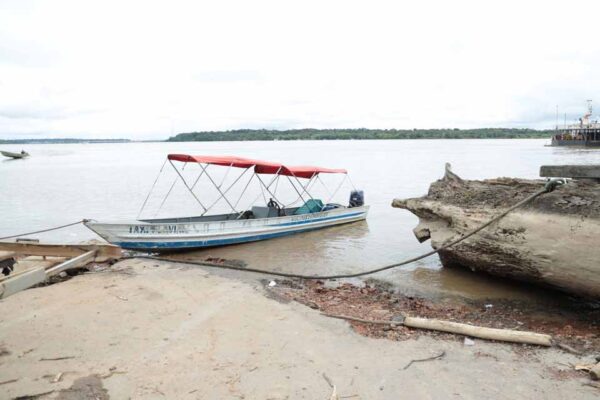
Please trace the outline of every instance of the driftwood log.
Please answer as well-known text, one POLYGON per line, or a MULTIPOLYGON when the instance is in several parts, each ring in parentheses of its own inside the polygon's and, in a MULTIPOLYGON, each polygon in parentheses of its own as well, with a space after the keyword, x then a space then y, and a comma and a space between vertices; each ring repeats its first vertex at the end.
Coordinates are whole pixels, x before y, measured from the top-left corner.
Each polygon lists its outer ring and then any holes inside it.
MULTIPOLYGON (((438 253, 445 267, 460 266, 494 275, 552 287, 584 297, 600 298, 600 247, 597 242, 600 237, 600 184, 592 180, 574 180, 550 193, 541 196, 465 241, 438 253)), ((419 217, 419 224, 413 231, 420 242, 431 239, 432 248, 438 248, 451 239, 461 236, 507 209, 517 202, 542 188, 545 181, 502 178, 479 181, 463 180, 447 168, 444 178, 431 184, 428 195, 418 198, 393 200, 392 206, 410 211, 419 217)))
POLYGON ((530 344, 549 347, 552 347, 552 337, 549 335, 536 333, 532 332, 490 328, 471 325, 442 320, 413 317, 406 317, 403 324, 408 327, 447 332, 484 339, 508 342, 530 344))
POLYGON ((334 318, 363 323, 373 324, 396 325, 401 325, 413 328, 446 332, 467 336, 490 340, 537 345, 541 346, 550 347, 553 345, 552 336, 533 332, 490 328, 448 321, 407 316, 403 316, 402 320, 394 321, 369 320, 342 315, 326 313, 322 313, 323 315, 334 318))

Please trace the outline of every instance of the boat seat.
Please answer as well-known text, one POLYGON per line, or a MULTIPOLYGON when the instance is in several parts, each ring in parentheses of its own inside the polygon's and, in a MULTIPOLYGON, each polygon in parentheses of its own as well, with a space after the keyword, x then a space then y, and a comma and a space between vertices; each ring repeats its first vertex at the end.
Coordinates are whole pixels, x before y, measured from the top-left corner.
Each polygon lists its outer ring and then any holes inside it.
POLYGON ((273 207, 253 206, 252 208, 252 212, 255 218, 259 219, 262 218, 266 218, 277 217, 279 216, 277 208, 273 207))

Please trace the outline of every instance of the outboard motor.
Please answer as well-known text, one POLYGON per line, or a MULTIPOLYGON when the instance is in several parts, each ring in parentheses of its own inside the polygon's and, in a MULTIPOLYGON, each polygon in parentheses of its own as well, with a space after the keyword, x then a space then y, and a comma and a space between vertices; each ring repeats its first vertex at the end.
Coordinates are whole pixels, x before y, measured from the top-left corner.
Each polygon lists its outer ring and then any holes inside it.
POLYGON ((352 190, 350 194, 349 206, 350 208, 355 207, 359 207, 364 205, 364 191, 362 190, 352 190))

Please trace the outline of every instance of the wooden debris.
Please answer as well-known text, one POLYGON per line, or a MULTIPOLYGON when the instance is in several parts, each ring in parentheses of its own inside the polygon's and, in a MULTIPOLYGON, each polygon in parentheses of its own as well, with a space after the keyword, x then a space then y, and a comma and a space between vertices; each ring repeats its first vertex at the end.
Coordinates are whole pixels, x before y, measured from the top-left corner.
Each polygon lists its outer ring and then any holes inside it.
POLYGON ((324 315, 335 318, 364 323, 395 325, 402 325, 414 328, 440 331, 458 334, 466 336, 484 339, 518 343, 531 344, 549 347, 552 347, 552 336, 532 332, 490 328, 434 319, 428 319, 408 316, 404 317, 403 321, 389 321, 367 320, 335 314, 321 313, 324 315))
POLYGON ((334 386, 330 378, 324 373, 322 375, 325 380, 332 389, 334 386))
POLYGON ((593 380, 600 380, 600 362, 598 363, 590 369, 590 375, 593 380))
POLYGON ((391 325, 393 324, 400 325, 403 323, 400 321, 393 321, 373 320, 369 320, 353 317, 342 315, 332 314, 323 312, 322 315, 327 316, 332 318, 348 320, 350 321, 363 323, 374 324, 391 325))
POLYGON ((556 347, 576 355, 582 355, 582 352, 577 350, 574 348, 566 344, 558 342, 555 342, 556 347))
POLYGON ((60 360, 73 359, 77 357, 73 356, 63 356, 65 357, 47 358, 42 358, 38 361, 56 361, 60 360))
POLYGON ((422 329, 434 330, 447 332, 484 339, 518 343, 531 344, 549 347, 552 347, 552 339, 550 335, 542 334, 531 332, 482 327, 471 325, 435 319, 429 319, 413 317, 406 317, 403 323, 405 326, 422 329))
POLYGON ((332 393, 330 397, 330 400, 339 400, 339 397, 337 393, 337 389, 335 385, 334 384, 332 391, 332 393))
POLYGON ((435 356, 430 357, 422 359, 415 359, 410 361, 403 369, 405 370, 409 368, 413 363, 418 362, 422 362, 435 360, 443 358, 446 354, 445 351, 442 351, 441 353, 435 356))
POLYGON ((104 262, 113 259, 119 259, 122 255, 122 250, 120 247, 108 244, 77 245, 57 244, 20 243, 11 242, 0 242, 0 251, 10 251, 20 255, 54 256, 63 257, 75 257, 90 251, 96 251, 95 262, 104 262))
POLYGON ((21 270, 4 277, 0 277, 0 298, 5 298, 20 291, 44 282, 49 278, 62 273, 68 270, 80 268, 91 262, 104 262, 114 259, 121 259, 122 251, 119 246, 101 244, 83 245, 59 245, 32 243, 6 242, 0 242, 0 254, 13 257, 22 256, 29 256, 23 264, 19 263, 26 270, 21 270), (40 255, 44 260, 34 259, 40 255), (46 257, 54 257, 50 260, 46 260, 46 257))
POLYGON ((36 285, 45 281, 50 277, 57 275, 64 271, 71 269, 78 268, 92 261, 95 256, 95 250, 91 250, 78 256, 68 260, 60 264, 47 269, 42 266, 42 267, 33 268, 15 276, 10 276, 2 281, 0 283, 0 298, 5 298, 20 291, 36 285))

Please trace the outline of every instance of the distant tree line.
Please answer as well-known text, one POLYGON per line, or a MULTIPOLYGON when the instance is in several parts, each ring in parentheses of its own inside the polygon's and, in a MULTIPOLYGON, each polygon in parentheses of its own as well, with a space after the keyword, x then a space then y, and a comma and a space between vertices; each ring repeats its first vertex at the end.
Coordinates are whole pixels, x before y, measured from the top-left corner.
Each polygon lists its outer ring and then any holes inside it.
POLYGON ((0 144, 61 144, 84 143, 128 143, 131 141, 128 139, 90 139, 68 138, 49 138, 45 139, 14 139, 6 140, 0 139, 0 144))
POLYGON ((224 131, 203 131, 178 134, 166 140, 171 142, 194 141, 236 141, 277 140, 341 140, 398 139, 474 139, 497 138, 543 138, 551 136, 554 131, 546 130, 503 128, 457 129, 413 129, 409 130, 387 129, 372 129, 361 128, 357 129, 294 129, 288 130, 244 129, 224 131))

